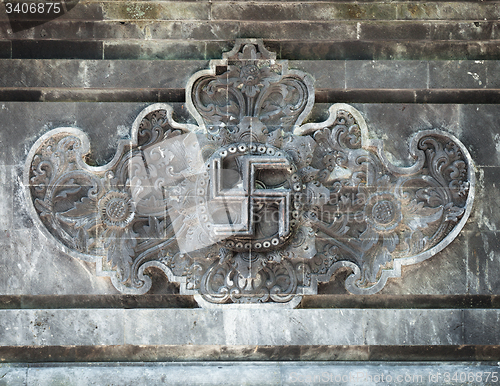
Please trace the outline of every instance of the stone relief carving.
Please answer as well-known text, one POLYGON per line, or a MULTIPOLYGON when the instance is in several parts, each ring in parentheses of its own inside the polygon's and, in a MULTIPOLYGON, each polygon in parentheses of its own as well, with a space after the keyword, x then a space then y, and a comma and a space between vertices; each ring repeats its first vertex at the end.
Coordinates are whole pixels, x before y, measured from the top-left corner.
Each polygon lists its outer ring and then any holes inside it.
POLYGON ((63 249, 75 257, 97 262, 98 274, 109 276, 116 288, 125 293, 144 294, 151 288, 151 280, 144 272, 149 266, 161 269, 171 281, 180 283, 181 294, 193 294, 202 307, 227 307, 253 304, 295 307, 303 294, 316 294, 318 282, 328 281, 336 270, 345 266, 353 270, 344 285, 353 294, 373 294, 382 289, 388 278, 401 276, 401 266, 420 262, 442 250, 460 233, 470 213, 474 196, 475 175, 472 161, 465 147, 454 136, 438 130, 420 131, 409 141, 409 152, 414 159, 413 166, 401 167, 388 161, 381 141, 370 137, 365 121, 358 111, 345 104, 332 105, 326 122, 302 124, 312 109, 314 101, 313 79, 308 74, 288 69, 288 63, 265 49, 260 40, 237 40, 234 50, 211 62, 210 69, 195 73, 186 86, 187 107, 199 125, 179 124, 172 119, 172 108, 166 104, 155 104, 142 111, 133 124, 130 142, 122 141, 113 160, 105 166, 91 167, 84 162, 91 146, 85 133, 75 128, 61 128, 50 131, 36 142, 29 153, 24 178, 30 208, 37 224, 60 242, 63 249))

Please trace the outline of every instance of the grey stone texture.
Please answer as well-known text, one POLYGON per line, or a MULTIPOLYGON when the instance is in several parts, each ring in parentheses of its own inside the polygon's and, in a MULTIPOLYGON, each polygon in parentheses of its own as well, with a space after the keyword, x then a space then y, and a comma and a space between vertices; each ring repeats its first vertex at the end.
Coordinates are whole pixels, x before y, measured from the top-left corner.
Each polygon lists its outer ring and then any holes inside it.
POLYGON ((498 342, 499 310, 472 309, 468 310, 450 309, 300 309, 291 310, 275 309, 271 311, 247 307, 236 309, 210 310, 204 309, 157 309, 153 310, 135 309, 100 309, 0 310, 3 329, 0 333, 0 346, 115 346, 128 345, 140 347, 186 345, 216 347, 301 346, 400 346, 493 345, 498 342))
MULTIPOLYGON (((107 42, 111 57, 105 60, 37 59, 13 59, 0 61, 0 70, 12 76, 0 78, 0 88, 66 89, 75 92, 79 89, 100 89, 131 90, 149 88, 183 89, 191 75, 200 70, 208 67, 206 50, 223 51, 223 46, 209 47, 204 43, 197 42, 155 41, 144 43, 131 41, 128 47, 107 42), (160 55, 155 59, 170 59, 170 55, 177 55, 184 50, 190 51, 184 54, 193 60, 122 60, 130 55, 126 52, 134 52, 135 46, 143 50, 147 47, 160 55)), ((356 60, 352 61, 336 60, 309 60, 289 60, 290 68, 303 70, 314 76, 316 89, 342 89, 346 90, 367 89, 399 89, 420 90, 461 89, 498 89, 497 71, 500 62, 495 60, 432 61, 410 60, 356 60)))
POLYGON ((220 58, 220 51, 212 53, 208 46, 214 44, 231 45, 235 38, 259 37, 279 46, 278 55, 290 59, 412 59, 416 60, 447 59, 499 59, 499 49, 495 41, 498 37, 498 7, 496 2, 472 2, 442 1, 426 2, 336 1, 328 2, 313 0, 298 2, 262 1, 120 1, 81 1, 67 13, 52 21, 13 33, 9 26, 6 13, 0 12, 0 58, 58 58, 162 59, 220 58))
POLYGON ((287 385, 305 384, 310 385, 337 384, 364 384, 369 385, 390 382, 394 384, 412 385, 461 384, 460 376, 468 382, 477 385, 491 385, 498 375, 498 366, 489 363, 445 362, 428 363, 402 362, 356 363, 350 362, 341 363, 323 362, 278 362, 258 363, 199 362, 195 363, 120 364, 102 364, 22 365, 12 366, 0 365, 0 373, 6 373, 0 381, 0 385, 21 385, 46 386, 68 384, 78 386, 93 384, 128 385, 132 384, 140 386, 161 385, 253 385, 287 385), (451 379, 456 374, 457 383, 451 379))

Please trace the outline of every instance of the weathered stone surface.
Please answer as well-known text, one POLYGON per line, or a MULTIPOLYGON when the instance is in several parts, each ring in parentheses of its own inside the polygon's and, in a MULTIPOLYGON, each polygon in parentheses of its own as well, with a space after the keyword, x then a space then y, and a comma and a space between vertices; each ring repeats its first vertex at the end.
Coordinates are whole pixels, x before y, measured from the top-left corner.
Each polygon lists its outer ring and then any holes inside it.
POLYGON ((185 41, 146 40, 148 41, 128 41, 124 43, 104 42, 103 59, 144 59, 148 60, 155 59, 169 60, 176 59, 183 59, 202 60, 206 58, 206 43, 197 41, 190 42, 185 41))
POLYGON ((27 368, 20 367, 13 365, 0 365, 0 386, 23 386, 27 384, 27 368))
POLYGON ((354 104, 355 107, 360 110, 365 117, 368 126, 373 127, 374 135, 384 140, 384 147, 387 152, 393 154, 390 159, 403 161, 409 165, 414 162, 412 158, 408 153, 408 145, 406 139, 421 130, 435 129, 438 128, 446 131, 454 135, 466 144, 467 148, 471 151, 470 142, 464 139, 464 135, 467 131, 466 126, 462 126, 460 111, 459 105, 440 105, 424 104, 420 105, 412 104, 354 104))
POLYGON ((243 363, 211 362, 140 364, 61 364, 1 365, 0 369, 7 379, 0 379, 0 385, 16 385, 50 386, 56 384, 84 385, 102 383, 103 379, 113 380, 113 384, 123 385, 132 383, 139 386, 160 385, 168 384, 173 385, 199 384, 228 386, 245 384, 246 385, 293 385, 300 384, 317 385, 341 383, 362 384, 391 383, 423 385, 444 384, 460 384, 460 375, 467 380, 469 375, 474 378, 473 383, 478 385, 495 384, 493 374, 498 378, 498 368, 495 363, 467 362, 438 362, 430 363, 425 362, 381 362, 377 363, 291 362, 263 362, 243 363), (450 380, 456 374, 458 382, 450 380))
POLYGON ((214 40, 227 40, 232 39, 236 36, 239 36, 240 24, 235 21, 174 21, 170 22, 166 21, 155 21, 141 27, 145 38, 158 39, 182 39, 207 41, 214 40))
POLYGON ((128 104, 100 104, 84 103, 78 104, 70 103, 48 104, 10 103, 1 103, 0 113, 4 127, 9 129, 0 131, 0 143, 3 148, 1 155, 1 163, 5 165, 14 165, 23 164, 27 153, 25 147, 32 143, 42 134, 51 128, 69 126, 88 127, 93 149, 90 162, 94 164, 102 164, 108 162, 115 153, 118 139, 129 136, 129 130, 135 117, 128 115, 131 110, 138 112, 145 107, 146 103, 128 104), (113 109, 115 113, 109 115, 109 109, 113 109), (23 133, 22 137, 18 133, 23 133))
MULTIPOLYGON (((213 346, 224 345, 232 347, 243 346, 286 346, 293 350, 299 349, 290 346, 336 346, 393 345, 400 346, 423 345, 461 345, 494 344, 499 340, 488 332, 498 328, 498 310, 471 309, 466 311, 449 309, 342 309, 276 310, 270 311, 243 308, 230 310, 176 309, 159 309, 155 310, 133 309, 128 310, 108 309, 0 310, 4 328, 0 333, 1 346, 116 345, 172 345, 206 345, 213 346)), ((298 358, 297 353, 290 353, 290 358, 298 358)), ((224 358, 229 358, 228 354, 219 353, 224 358)))
POLYGON ((449 2, 428 2, 424 3, 414 2, 409 2, 396 5, 397 9, 398 19, 415 20, 443 20, 497 20, 499 15, 499 11, 495 4, 487 3, 471 3, 449 2))
MULTIPOLYGON (((468 264, 469 292, 473 294, 484 293, 489 293, 496 294, 500 292, 500 278, 498 274, 500 270, 500 236, 498 232, 494 232, 482 230, 471 235, 469 239, 468 248, 469 257, 468 264)), ((498 200, 494 200, 493 208, 489 205, 485 205, 488 209, 490 208, 498 214, 498 200)), ((497 178, 495 181, 499 181, 497 178)))
POLYGON ((498 60, 500 56, 500 50, 497 44, 493 41, 470 42, 466 41, 401 41, 397 40, 389 41, 357 41, 327 42, 282 41, 281 46, 281 57, 296 60, 305 60, 309 59, 320 60, 444 60, 498 60))
MULTIPOLYGON (((30 291, 31 279, 29 273, 32 267, 31 253, 32 249, 31 231, 27 229, 17 231, 13 230, 10 227, 5 230, 0 231, 0 244, 2 251, 0 255, 0 269, 2 273, 0 276, 0 294, 22 294, 30 291)), ((8 220, 13 217, 7 217, 8 220)))
POLYGON ((500 338, 499 332, 500 330, 500 311, 496 309, 494 310, 474 310, 472 313, 471 310, 464 310, 464 343, 467 344, 472 341, 473 344, 486 345, 497 344, 500 338))
MULTIPOLYGON (((197 71, 208 66, 208 62, 204 60, 169 60, 164 62, 156 60, 100 60, 34 59, 14 59, 0 61, 0 71, 9 72, 11 76, 0 78, 0 87, 34 88, 39 87, 64 88, 116 88, 120 89, 141 88, 176 88, 183 89, 189 77, 197 71)), ((495 75, 500 65, 500 61, 463 61, 459 62, 447 61, 397 61, 375 60, 371 61, 317 60, 290 60, 290 68, 301 69, 314 75, 316 89, 385 89, 389 88, 400 89, 440 89, 499 88, 495 75)), ((210 47, 211 55, 224 48, 220 45, 210 47)))
POLYGON ((241 344, 254 345, 293 345, 297 344, 320 345, 336 344, 343 345, 356 345, 363 344, 363 333, 366 327, 366 321, 363 317, 363 310, 284 310, 270 312, 263 310, 254 310, 237 309, 233 310, 224 310, 224 328, 226 336, 226 344, 233 345, 241 344), (358 320, 357 324, 348 322, 353 319, 358 320), (242 329, 238 326, 247 326, 242 329))
MULTIPOLYGON (((500 228, 500 220, 498 216, 500 205, 498 198, 500 191, 499 182, 500 171, 498 167, 482 167, 478 169, 478 174, 479 188, 477 194, 478 200, 471 217, 471 220, 466 228, 471 233, 471 237, 475 237, 484 232, 497 232, 500 228)), ((476 243, 474 247, 478 247, 476 243)))
POLYGON ((459 345, 464 343, 461 328, 463 322, 460 310, 389 310, 377 310, 371 315, 367 317, 367 322, 366 333, 364 334, 365 344, 374 345, 378 345, 381 341, 388 345, 459 345))
POLYGON ((111 2, 105 2, 101 3, 104 20, 207 20, 209 17, 209 4, 205 2, 186 2, 176 1, 162 2, 144 1, 128 2, 115 1, 111 2))
POLYGON ((294 385, 298 384, 319 385, 330 383, 343 383, 342 379, 353 384, 372 384, 393 381, 401 384, 432 385, 438 383, 460 384, 460 375, 467 380, 469 373, 474 379, 474 384, 494 384, 492 375, 498 373, 498 367, 493 363, 469 362, 437 362, 433 363, 419 362, 341 363, 323 362, 307 363, 289 362, 281 363, 275 362, 257 363, 192 362, 194 363, 122 364, 51 364, 2 366, 0 371, 6 372, 6 378, 14 383, 0 383, 10 385, 48 386, 58 384, 84 385, 98 383, 105 379, 112 379, 114 384, 120 385, 131 384, 142 386, 170 384, 174 385, 199 384, 228 386, 245 384, 250 385, 294 385), (458 382, 450 380, 456 373, 458 382))
POLYGON ((104 39, 145 39, 147 36, 145 28, 139 24, 141 23, 112 21, 101 21, 95 20, 91 21, 81 20, 66 20, 57 18, 49 23, 45 23, 31 28, 15 32, 11 30, 8 22, 4 21, 0 23, 0 37, 14 39, 60 39, 81 40, 104 39))
POLYGON ((12 230, 13 206, 13 186, 12 181, 14 177, 14 171, 12 166, 0 164, 0 197, 6 198, 2 201, 2 205, 0 208, 0 230, 12 230))
POLYGON ((486 88, 487 84, 487 67, 485 61, 446 61, 442 62, 434 61, 429 64, 429 88, 436 88, 440 87, 445 88, 454 88, 458 89, 475 88, 486 88))
POLYGON ((489 21, 472 21, 468 22, 458 22, 454 23, 446 22, 433 22, 431 27, 430 38, 433 40, 485 40, 494 39, 494 31, 496 30, 498 23, 489 21))
POLYGON ((280 43, 281 48, 279 52, 281 58, 292 60, 370 60, 375 59, 375 52, 377 43, 356 41, 348 42, 314 42, 292 41, 284 41, 280 43))
POLYGON ((460 126, 462 133, 460 136, 464 142, 468 144, 468 148, 477 166, 500 166, 500 127, 498 119, 499 106, 495 105, 472 105, 464 105, 460 107, 460 126))
POLYGON ((28 386, 38 386, 60 384, 69 384, 80 386, 100 382, 104 379, 113 380, 113 384, 122 385, 133 383, 138 386, 163 385, 167 384, 180 386, 197 384, 216 385, 240 385, 244 382, 249 385, 281 385, 281 374, 280 367, 278 363, 263 365, 258 363, 235 366, 224 364, 188 364, 176 365, 168 364, 163 364, 144 366, 128 365, 124 367, 120 366, 104 366, 97 368, 90 366, 53 367, 52 368, 34 367, 28 373, 28 386))
POLYGON ((384 20, 396 18, 396 9, 393 5, 381 3, 375 4, 366 3, 362 4, 342 3, 286 3, 254 4, 245 2, 239 3, 213 2, 212 9, 212 18, 219 20, 225 19, 232 20, 320 20, 380 19, 384 20))
POLYGON ((467 250, 467 246, 469 238, 469 234, 460 234, 452 244, 447 247, 448 249, 428 260, 421 263, 418 267, 412 266, 403 267, 402 270, 401 280, 389 280, 387 285, 382 292, 382 294, 389 295, 414 295, 418 294, 431 295, 452 295, 465 294, 469 293, 468 288, 468 271, 467 265, 468 259, 467 250))
POLYGON ((386 22, 377 20, 369 22, 365 21, 359 23, 359 32, 358 39, 365 40, 387 40, 391 39, 406 40, 424 40, 429 38, 431 27, 431 23, 414 22, 416 23, 402 22, 386 22))
POLYGON ((218 345, 225 344, 227 339, 224 324, 224 315, 222 311, 211 311, 198 309, 192 310, 185 310, 160 309, 156 310, 125 310, 125 342, 128 344, 143 344, 146 342, 153 342, 160 345, 174 345, 178 344, 195 345, 205 344, 218 345))
POLYGON ((11 42, 9 41, 0 41, 0 58, 4 59, 5 58, 11 58, 12 56, 11 42))
POLYGON ((96 276, 96 267, 94 263, 72 259, 60 250, 59 246, 39 233, 34 231, 31 238, 31 251, 24 250, 25 255, 28 252, 29 260, 29 265, 24 273, 25 277, 24 281, 30 285, 24 290, 35 295, 66 294, 80 294, 84 295, 101 294, 117 294, 109 279, 101 276, 96 276), (48 262, 47 256, 52 256, 48 262), (38 247, 43 244, 43 248, 38 247))
POLYGON ((111 345, 124 344, 123 319, 123 310, 95 310, 73 309, 71 310, 2 310, 2 329, 0 333, 0 339, 1 345, 11 345, 16 346, 25 345, 53 346, 62 345, 111 345))
POLYGON ((238 37, 245 38, 250 38, 258 36, 264 39, 283 39, 288 40, 297 39, 324 40, 332 41, 347 40, 355 40, 357 37, 357 27, 356 23, 350 22, 312 22, 295 21, 284 23, 257 22, 253 21, 251 22, 240 22, 238 25, 239 30, 238 37))
POLYGON ((487 69, 487 88, 498 89, 500 88, 500 79, 495 75, 499 73, 500 68, 500 64, 496 61, 485 61, 487 69))
POLYGON ((428 63, 423 61, 346 61, 346 89, 354 88, 403 89, 411 88, 418 89, 423 89, 427 88, 427 69, 428 63))
MULTIPOLYGON (((324 40, 267 42, 267 46, 279 53, 280 58, 295 60, 498 60, 500 56, 500 47, 493 41, 417 41, 383 40, 368 41, 364 40, 340 41, 328 39, 324 40)), ((0 58, 54 58, 99 59, 104 55, 104 59, 196 59, 215 59, 220 57, 221 52, 227 51, 234 45, 234 40, 186 40, 175 38, 171 40, 157 39, 109 39, 101 41, 77 40, 73 41, 61 40, 12 40, 12 55, 11 51, 11 41, 0 41, 0 58)))
POLYGON ((103 45, 101 41, 78 41, 56 40, 12 40, 12 59, 23 58, 52 59, 56 58, 65 59, 102 59, 103 45))

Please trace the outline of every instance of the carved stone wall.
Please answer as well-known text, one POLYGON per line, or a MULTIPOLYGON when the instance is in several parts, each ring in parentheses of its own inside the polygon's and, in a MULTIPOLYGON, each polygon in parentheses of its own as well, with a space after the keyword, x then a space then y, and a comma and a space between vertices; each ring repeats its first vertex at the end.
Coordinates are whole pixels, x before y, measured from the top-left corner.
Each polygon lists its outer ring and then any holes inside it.
MULTIPOLYGON (((325 369, 334 374, 343 374, 333 361, 355 361, 350 369, 377 372, 367 361, 389 361, 384 369, 395 376, 402 370, 390 361, 409 361, 407 371, 416 372, 414 361, 469 361, 444 365, 451 371, 495 372, 499 358, 500 253, 498 247, 500 142, 498 68, 498 4, 494 2, 235 2, 217 1, 105 2, 81 1, 59 18, 13 33, 0 4, 0 198, 0 309, 0 369, 1 384, 51 384, 107 377, 118 368, 125 383, 149 373, 156 384, 181 382, 183 368, 172 366, 139 367, 143 362, 194 361, 189 376, 193 384, 208 380, 197 361, 205 362, 213 384, 241 384, 227 374, 240 373, 255 384, 284 384, 325 369), (82 366, 82 362, 113 362, 110 367, 82 366), (236 367, 223 361, 263 361, 236 367), (78 362, 74 367, 47 365, 51 362, 78 362), (303 361, 285 365, 266 361, 303 361), (128 368, 114 362, 135 362, 128 368)), ((425 367, 428 377, 437 363, 425 367)))

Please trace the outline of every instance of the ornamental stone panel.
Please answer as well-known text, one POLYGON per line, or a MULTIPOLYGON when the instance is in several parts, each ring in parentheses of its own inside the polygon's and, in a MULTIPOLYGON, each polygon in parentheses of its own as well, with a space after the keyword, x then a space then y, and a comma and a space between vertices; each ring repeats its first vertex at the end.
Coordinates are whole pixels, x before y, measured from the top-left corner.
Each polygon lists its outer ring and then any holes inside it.
POLYGON ((406 159, 397 161, 384 150, 384 142, 371 132, 361 113, 350 105, 338 103, 328 108, 329 117, 323 122, 308 122, 314 103, 314 78, 305 72, 289 69, 287 60, 279 60, 257 39, 237 40, 234 48, 219 60, 211 60, 209 69, 196 72, 186 84, 186 106, 196 124, 175 122, 171 105, 159 103, 146 107, 132 123, 130 141, 120 140, 114 159, 102 166, 91 166, 85 161, 91 146, 86 132, 69 126, 52 129, 40 137, 28 153, 23 179, 31 218, 44 233, 58 241, 61 249, 75 258, 96 262, 97 274, 110 277, 115 288, 126 294, 145 294, 152 286, 148 268, 160 269, 169 281, 180 283, 180 294, 193 295, 201 307, 296 307, 304 295, 318 293, 318 283, 328 282, 339 268, 350 269, 344 287, 353 294, 374 294, 383 288, 389 278, 400 278, 402 266, 420 263, 446 248, 459 234, 471 213, 475 188, 475 169, 467 148, 453 135, 439 128, 419 131, 409 138, 406 159))

